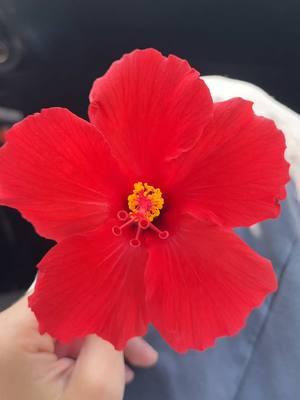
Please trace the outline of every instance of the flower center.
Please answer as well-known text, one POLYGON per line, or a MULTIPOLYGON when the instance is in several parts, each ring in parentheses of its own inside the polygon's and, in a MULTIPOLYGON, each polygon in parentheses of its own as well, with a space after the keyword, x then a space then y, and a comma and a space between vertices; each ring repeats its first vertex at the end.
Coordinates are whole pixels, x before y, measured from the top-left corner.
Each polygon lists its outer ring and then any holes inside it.
POLYGON ((164 201, 161 190, 145 183, 138 182, 134 184, 134 188, 133 193, 128 196, 128 206, 131 211, 131 215, 140 215, 151 222, 160 215, 160 211, 163 207, 164 201))
POLYGON ((117 214, 118 219, 124 223, 120 226, 113 226, 112 231, 114 235, 119 236, 122 234, 122 230, 132 224, 138 225, 137 226, 136 234, 134 238, 130 240, 130 245, 137 248, 141 243, 139 238, 142 230, 150 228, 158 234, 159 238, 166 239, 170 236, 168 231, 162 231, 153 224, 152 221, 159 216, 164 204, 164 201, 161 190, 145 183, 137 182, 134 185, 133 193, 128 196, 128 207, 130 211, 120 210, 117 214))

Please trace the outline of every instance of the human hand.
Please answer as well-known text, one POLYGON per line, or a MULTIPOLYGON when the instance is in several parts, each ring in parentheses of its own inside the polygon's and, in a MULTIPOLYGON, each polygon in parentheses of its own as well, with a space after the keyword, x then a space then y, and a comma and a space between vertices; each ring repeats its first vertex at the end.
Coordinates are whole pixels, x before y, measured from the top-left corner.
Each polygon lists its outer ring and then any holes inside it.
MULTIPOLYGON (((123 398, 125 381, 130 382, 134 377, 133 371, 124 365, 124 358, 122 353, 115 350, 111 344, 93 335, 66 346, 57 343, 48 335, 39 335, 38 326, 34 316, 27 305, 27 298, 25 297, 14 305, 0 314, 0 400, 118 400, 123 398)), ((153 365, 157 359, 157 352, 141 338, 136 338, 129 341, 128 345, 124 352, 126 358, 132 365, 146 367, 153 365)))

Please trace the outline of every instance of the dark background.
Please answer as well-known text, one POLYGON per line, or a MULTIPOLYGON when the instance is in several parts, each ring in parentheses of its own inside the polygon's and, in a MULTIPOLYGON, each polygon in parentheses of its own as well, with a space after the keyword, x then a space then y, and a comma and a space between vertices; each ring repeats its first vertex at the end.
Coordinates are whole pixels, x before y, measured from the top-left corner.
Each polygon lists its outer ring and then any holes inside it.
MULTIPOLYGON (((26 114, 37 111, 46 106, 64 106, 86 118, 89 88, 94 79, 105 72, 111 63, 123 54, 136 48, 154 47, 166 54, 173 53, 187 60, 203 74, 219 74, 252 82, 262 87, 282 102, 300 112, 300 58, 299 54, 300 32, 300 0, 163 0, 93 0, 0 0, 0 105, 21 110, 26 114)), ((15 212, 2 207, 0 211, 0 291, 19 289, 28 286, 34 274, 36 263, 52 244, 34 234, 32 227, 15 212)))

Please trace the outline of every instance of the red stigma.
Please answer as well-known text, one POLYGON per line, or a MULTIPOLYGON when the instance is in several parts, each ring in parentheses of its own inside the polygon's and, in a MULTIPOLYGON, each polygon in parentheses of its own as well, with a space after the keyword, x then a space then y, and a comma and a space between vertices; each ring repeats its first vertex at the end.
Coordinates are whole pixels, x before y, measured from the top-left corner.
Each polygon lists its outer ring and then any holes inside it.
POLYGON ((120 210, 117 214, 118 219, 124 223, 120 226, 114 225, 112 229, 112 233, 116 236, 122 235, 122 230, 130 225, 135 224, 137 229, 136 228, 136 233, 135 237, 131 239, 129 243, 133 247, 137 247, 141 246, 140 236, 142 231, 149 228, 156 232, 160 239, 167 239, 169 236, 169 231, 163 231, 156 227, 153 223, 148 220, 141 214, 135 214, 133 215, 124 210, 120 210))

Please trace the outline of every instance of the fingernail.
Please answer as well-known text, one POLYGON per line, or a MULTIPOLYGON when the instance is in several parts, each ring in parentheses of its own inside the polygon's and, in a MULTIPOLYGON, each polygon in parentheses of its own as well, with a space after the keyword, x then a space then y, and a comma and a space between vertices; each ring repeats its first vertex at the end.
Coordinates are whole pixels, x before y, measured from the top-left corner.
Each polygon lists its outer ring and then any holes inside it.
POLYGON ((144 350, 149 361, 151 360, 151 362, 155 363, 158 359, 158 352, 150 345, 146 342, 145 341, 145 346, 144 350))

